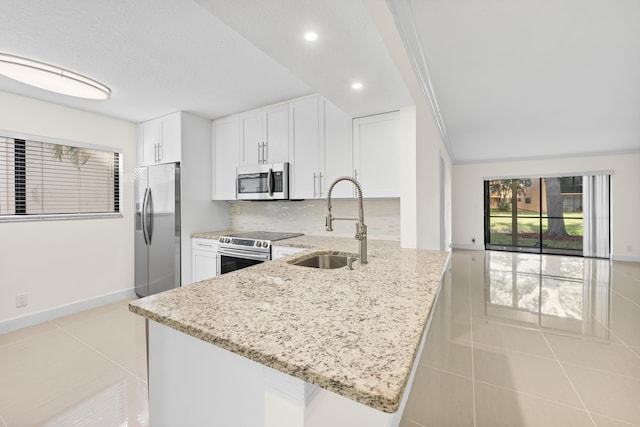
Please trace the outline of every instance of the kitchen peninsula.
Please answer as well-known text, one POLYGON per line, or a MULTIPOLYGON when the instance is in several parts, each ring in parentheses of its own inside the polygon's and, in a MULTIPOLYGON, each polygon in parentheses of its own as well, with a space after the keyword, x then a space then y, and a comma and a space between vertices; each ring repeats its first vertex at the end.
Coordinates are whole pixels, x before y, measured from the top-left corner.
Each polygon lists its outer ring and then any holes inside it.
POLYGON ((357 245, 354 239, 314 236, 302 236, 286 240, 282 245, 309 249, 306 253, 268 262, 132 302, 129 310, 148 319, 149 347, 149 400, 152 425, 299 426, 343 425, 392 426, 401 419, 393 414, 399 409, 440 283, 447 258, 447 252, 399 248, 399 242, 369 240, 369 264, 353 263, 353 271, 346 268, 327 270, 298 266, 290 264, 313 253, 334 251, 355 254, 357 245))

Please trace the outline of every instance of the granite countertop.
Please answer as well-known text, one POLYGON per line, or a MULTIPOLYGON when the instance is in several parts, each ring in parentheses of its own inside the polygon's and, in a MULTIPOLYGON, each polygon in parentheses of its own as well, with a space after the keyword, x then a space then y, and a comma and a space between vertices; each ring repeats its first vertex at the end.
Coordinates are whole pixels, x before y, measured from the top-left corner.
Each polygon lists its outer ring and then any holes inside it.
MULTIPOLYGON (((288 262, 308 257, 309 253, 297 254, 229 273, 222 276, 141 299, 130 303, 130 311, 172 328, 361 403, 386 412, 394 412, 398 409, 427 321, 431 306, 435 299, 447 258, 447 252, 399 248, 399 242, 368 240, 369 264, 354 263, 354 269, 321 270, 292 265, 288 262)), ((352 238, 305 235, 279 242, 283 246, 306 248, 315 251, 335 251, 357 255, 358 242, 352 238)), ((195 233, 193 237, 216 238, 213 233, 195 233)))
POLYGON ((234 233, 234 231, 230 230, 222 230, 218 231, 200 232, 193 233, 191 234, 191 238, 200 238, 215 239, 217 240, 220 236, 224 235, 228 235, 234 233))

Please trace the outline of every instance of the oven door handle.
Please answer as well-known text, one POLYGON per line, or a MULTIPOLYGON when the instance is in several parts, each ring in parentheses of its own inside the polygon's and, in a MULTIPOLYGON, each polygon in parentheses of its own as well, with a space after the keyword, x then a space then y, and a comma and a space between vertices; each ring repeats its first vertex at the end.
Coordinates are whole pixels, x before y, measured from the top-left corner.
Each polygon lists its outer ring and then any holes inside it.
POLYGON ((270 260, 270 253, 251 253, 244 251, 240 251, 226 248, 224 249, 219 249, 219 254, 222 256, 227 256, 246 259, 261 261, 266 261, 270 260))

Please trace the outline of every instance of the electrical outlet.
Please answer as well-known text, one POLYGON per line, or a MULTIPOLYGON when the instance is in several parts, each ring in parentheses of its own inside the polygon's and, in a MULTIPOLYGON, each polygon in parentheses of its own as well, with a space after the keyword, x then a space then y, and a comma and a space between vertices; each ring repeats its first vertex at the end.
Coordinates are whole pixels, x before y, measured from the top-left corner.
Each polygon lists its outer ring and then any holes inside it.
POLYGON ((24 293, 16 295, 16 308, 24 307, 28 305, 28 295, 27 293, 24 293))

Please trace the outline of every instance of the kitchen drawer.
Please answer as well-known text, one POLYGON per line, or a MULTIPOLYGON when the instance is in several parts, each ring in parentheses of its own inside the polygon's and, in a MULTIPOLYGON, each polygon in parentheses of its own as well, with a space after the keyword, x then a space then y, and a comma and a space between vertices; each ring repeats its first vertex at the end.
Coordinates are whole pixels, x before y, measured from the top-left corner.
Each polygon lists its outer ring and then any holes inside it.
POLYGON ((288 256, 294 254, 307 251, 305 250, 307 249, 293 247, 279 246, 272 246, 272 260, 274 260, 288 256))
POLYGON ((209 251, 213 251, 218 252, 218 240, 214 239, 200 238, 192 238, 192 249, 202 250, 209 251))

